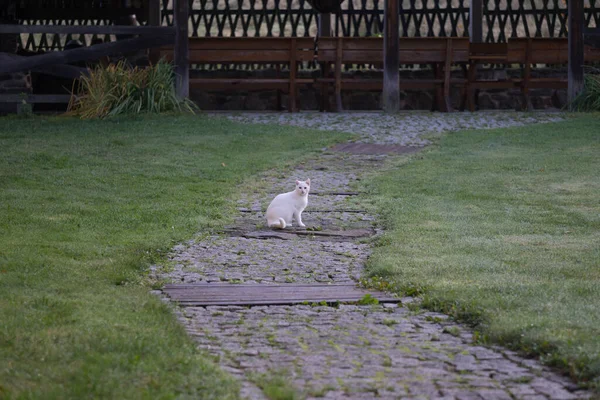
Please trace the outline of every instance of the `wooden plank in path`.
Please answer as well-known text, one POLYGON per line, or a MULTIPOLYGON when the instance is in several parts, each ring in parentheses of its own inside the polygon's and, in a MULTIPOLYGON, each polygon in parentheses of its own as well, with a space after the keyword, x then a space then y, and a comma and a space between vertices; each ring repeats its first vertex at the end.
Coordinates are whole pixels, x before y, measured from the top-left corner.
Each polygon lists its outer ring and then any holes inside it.
POLYGON ((259 231, 250 231, 238 228, 226 229, 225 232, 232 236, 243 237, 249 239, 258 239, 267 240, 271 239, 288 240, 294 240, 300 237, 308 237, 314 240, 331 241, 352 241, 356 239, 363 238, 371 236, 375 233, 373 229, 367 228, 362 228, 343 230, 323 230, 319 231, 293 227, 282 230, 280 229, 274 229, 259 231))
POLYGON ((345 144, 338 144, 330 149, 334 151, 343 152, 354 154, 369 154, 373 155, 384 154, 401 154, 412 153, 420 150, 420 148, 407 146, 388 144, 378 144, 356 143, 347 143, 345 144))
POLYGON ((346 284, 284 284, 280 285, 258 284, 198 283, 200 284, 169 284, 164 287, 163 292, 173 300, 184 306, 216 306, 239 305, 249 306, 254 305, 290 305, 308 302, 312 303, 325 301, 329 303, 340 302, 356 302, 362 299, 367 293, 382 302, 397 302, 401 300, 385 293, 361 288, 352 283, 346 284))

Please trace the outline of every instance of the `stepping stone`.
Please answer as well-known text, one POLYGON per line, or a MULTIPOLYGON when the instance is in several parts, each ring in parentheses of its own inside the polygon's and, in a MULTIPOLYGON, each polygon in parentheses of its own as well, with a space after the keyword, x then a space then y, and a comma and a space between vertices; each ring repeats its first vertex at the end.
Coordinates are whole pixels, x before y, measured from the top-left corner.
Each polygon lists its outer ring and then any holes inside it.
POLYGON ((314 303, 325 302, 329 303, 342 302, 359 302, 365 295, 369 294, 381 302, 400 302, 399 298, 381 292, 369 290, 357 287, 355 283, 345 284, 284 284, 280 285, 258 284, 234 284, 212 283, 200 283, 198 284, 169 284, 164 287, 163 292, 173 300, 184 306, 223 306, 236 305, 240 306, 253 305, 286 305, 301 304, 305 302, 314 303))
POLYGON ((349 153, 354 154, 407 154, 417 152, 421 148, 391 144, 380 144, 358 143, 346 143, 336 145, 331 148, 332 151, 349 153))
MULTIPOLYGON (((366 214, 367 212, 366 210, 348 209, 336 209, 320 210, 316 210, 304 210, 303 213, 359 213, 366 214)), ((245 208, 238 208, 238 211, 244 213, 259 213, 257 212, 265 213, 266 210, 251 209, 245 208)))
POLYGON ((325 230, 317 231, 301 229, 297 230, 293 229, 279 230, 251 231, 231 230, 227 232, 233 236, 239 236, 251 239, 270 239, 293 240, 300 236, 324 239, 331 241, 342 240, 352 240, 372 236, 375 230, 369 229, 332 230, 325 230))
POLYGON ((310 194, 312 196, 358 196, 362 194, 363 193, 357 192, 342 192, 344 191, 336 192, 325 192, 311 191, 310 194))

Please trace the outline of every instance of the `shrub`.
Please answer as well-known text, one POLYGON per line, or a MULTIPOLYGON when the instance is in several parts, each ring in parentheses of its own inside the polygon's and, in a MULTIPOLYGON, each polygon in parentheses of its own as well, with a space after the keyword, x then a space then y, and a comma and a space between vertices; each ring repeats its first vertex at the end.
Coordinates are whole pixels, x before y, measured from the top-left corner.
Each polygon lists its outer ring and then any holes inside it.
POLYGON ((83 119, 102 118, 126 114, 177 112, 195 112, 195 105, 187 99, 181 100, 176 96, 174 82, 174 74, 172 65, 162 60, 156 64, 146 68, 130 67, 123 61, 104 67, 98 67, 90 71, 89 76, 80 79, 76 95, 74 90, 69 107, 69 113, 79 116, 83 119))
POLYGON ((600 69, 594 69, 590 69, 592 73, 586 73, 584 79, 584 89, 573 102, 574 110, 579 111, 600 111, 600 69))

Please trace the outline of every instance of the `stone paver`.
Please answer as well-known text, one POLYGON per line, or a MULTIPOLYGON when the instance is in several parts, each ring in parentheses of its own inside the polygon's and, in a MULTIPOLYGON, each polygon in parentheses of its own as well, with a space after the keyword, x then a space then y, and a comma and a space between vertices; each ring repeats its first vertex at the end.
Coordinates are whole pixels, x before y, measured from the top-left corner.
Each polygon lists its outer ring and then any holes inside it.
MULTIPOLYGON (((573 383, 553 373, 535 361, 522 359, 514 353, 500 348, 485 348, 473 343, 471 331, 440 314, 420 311, 409 305, 414 299, 403 299, 404 306, 386 304, 365 306, 343 305, 336 307, 317 305, 241 307, 184 307, 178 313, 182 323, 201 348, 217 356, 222 367, 242 381, 242 396, 251 399, 266 398, 254 382, 256 376, 279 374, 305 398, 345 399, 583 399, 592 397, 585 391, 572 391, 573 383)), ((289 240, 248 238, 226 233, 219 235, 203 236, 174 248, 169 269, 155 265, 153 274, 176 283, 207 282, 254 282, 262 284, 297 282, 349 282, 359 280, 369 253, 369 244, 355 240, 331 241, 302 236, 289 240)), ((350 155, 326 153, 317 159, 310 160, 290 171, 268 172, 260 178, 269 192, 246 193, 239 201, 240 214, 233 227, 242 232, 264 232, 264 210, 275 193, 291 190, 294 180, 310 177, 314 190, 325 194, 311 197, 303 219, 309 228, 339 230, 369 227, 378 233, 375 219, 367 213, 367 196, 325 195, 333 191, 362 192, 360 182, 371 172, 384 165, 387 156, 350 155)), ((504 126, 561 119, 560 114, 485 113, 452 115, 420 113, 392 117, 370 113, 358 114, 245 114, 228 116, 237 121, 279 123, 360 132, 363 141, 381 143, 399 143, 418 146, 427 144, 424 134, 467 127, 504 126)))

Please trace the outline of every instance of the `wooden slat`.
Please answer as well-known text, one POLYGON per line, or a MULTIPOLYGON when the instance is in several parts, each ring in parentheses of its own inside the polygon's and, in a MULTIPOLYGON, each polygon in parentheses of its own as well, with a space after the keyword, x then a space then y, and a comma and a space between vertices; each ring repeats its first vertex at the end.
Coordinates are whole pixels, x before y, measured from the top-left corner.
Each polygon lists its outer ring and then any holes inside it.
MULTIPOLYGON (((289 48, 285 50, 259 49, 221 49, 206 51, 208 50, 190 49, 189 58, 190 63, 205 64, 248 63, 285 63, 289 62, 290 56, 289 48)), ((313 58, 313 51, 297 51, 297 61, 311 61, 313 58)), ((160 55, 169 61, 173 61, 173 52, 170 50, 162 50, 160 55)))
POLYGON ((17 34, 38 33, 61 34, 98 34, 119 35, 123 34, 138 35, 149 35, 158 36, 163 35, 172 36, 176 33, 173 27, 142 26, 99 25, 28 25, 0 24, 0 34, 17 34))
POLYGON ((483 42, 483 11, 484 7, 483 4, 483 0, 470 0, 469 15, 469 36, 472 43, 479 43, 483 42))
MULTIPOLYGON (((533 63, 540 64, 566 64, 568 61, 568 40, 564 38, 531 38, 532 48, 531 58, 533 63)), ((521 38, 509 39, 507 46, 507 63, 518 63, 522 64, 525 62, 527 53, 527 39, 521 38)), ((600 61, 600 49, 596 49, 591 46, 584 46, 584 58, 585 62, 595 62, 600 61)), ((482 56, 471 56, 475 58, 482 56)))
POLYGON ((568 60, 568 40, 564 38, 517 38, 508 40, 508 46, 507 61, 510 63, 517 63, 524 64, 527 59, 528 54, 527 42, 531 41, 531 54, 529 54, 532 63, 549 64, 565 64, 568 60))
MULTIPOLYGON (((162 19, 161 17, 162 9, 162 0, 148 0, 148 23, 147 21, 149 27, 160 27, 162 19)), ((156 64, 160 59, 160 49, 154 48, 149 51, 149 59, 152 64, 156 64)), ((173 35, 175 35, 174 28, 170 28, 173 29, 173 35)))
POLYGON ((66 95, 52 94, 45 94, 28 95, 24 96, 20 94, 0 94, 0 103, 20 103, 24 100, 28 103, 51 103, 62 104, 69 103, 71 96, 67 94, 66 95))
POLYGON ((591 63, 595 63, 600 62, 600 48, 595 47, 588 45, 587 44, 584 48, 584 58, 585 62, 591 63))
POLYGON ((282 230, 275 230, 263 231, 241 232, 234 231, 231 233, 250 239, 270 239, 293 240, 298 236, 307 236, 313 238, 327 238, 327 240, 351 240, 359 238, 368 237, 375 233, 370 229, 355 229, 335 231, 325 230, 321 231, 307 230, 298 230, 290 229, 282 230))
POLYGON ((339 144, 332 147, 331 150, 334 151, 346 152, 354 154, 403 154, 415 152, 419 150, 419 148, 399 145, 372 144, 364 143, 348 143, 344 144, 339 144))
POLYGON ((189 75, 190 65, 189 36, 188 32, 189 24, 189 4, 188 0, 174 0, 173 7, 175 32, 174 51, 173 59, 175 66, 174 70, 176 78, 175 84, 176 92, 179 99, 189 98, 189 75))
MULTIPOLYGON (((344 50, 342 46, 343 54, 343 58, 342 63, 350 64, 351 63, 376 63, 381 64, 383 60, 383 51, 381 50, 376 51, 364 50, 344 50)), ((337 47, 330 49, 323 49, 319 47, 318 59, 319 62, 328 62, 332 63, 336 62, 337 52, 337 47)))
POLYGON ((97 7, 64 8, 48 7, 29 7, 27 8, 21 8, 17 9, 17 18, 27 20, 89 20, 112 19, 132 15, 143 15, 145 11, 143 8, 125 8, 105 7, 101 8, 97 7))
POLYGON ((584 44, 584 37, 583 35, 585 26, 584 9, 584 4, 583 0, 572 0, 568 2, 568 45, 567 49, 568 57, 568 87, 567 94, 569 105, 572 111, 574 101, 583 90, 584 86, 584 57, 585 53, 584 44))
MULTIPOLYGON (((216 289, 220 287, 223 288, 227 288, 231 287, 231 283, 215 283, 204 283, 182 284, 166 284, 163 289, 176 290, 195 288, 205 286, 216 289)), ((344 287, 356 287, 356 283, 332 283, 325 286, 330 287, 335 287, 339 286, 344 287)), ((295 287, 313 287, 316 285, 312 283, 297 283, 292 285, 295 287)), ((287 288, 291 287, 290 284, 274 284, 268 286, 273 288, 278 287, 287 288)), ((244 286, 251 287, 255 287, 257 284, 238 284, 235 286, 244 287, 244 286)))
POLYGON ((515 87, 514 80, 504 80, 502 81, 474 81, 469 83, 470 89, 507 89, 515 87))
MULTIPOLYGON (((192 78, 190 81, 190 87, 201 89, 208 91, 227 89, 248 90, 248 91, 261 90, 280 90, 286 92, 289 90, 289 79, 245 79, 207 78, 192 78)), ((312 79, 297 79, 295 84, 310 84, 315 81, 312 79)))
POLYGON ((368 294, 382 302, 399 302, 399 299, 384 293, 360 288, 353 284, 283 284, 279 285, 259 284, 198 283, 200 284, 170 284, 165 286, 163 290, 172 300, 184 305, 204 306, 217 305, 276 305, 299 304, 305 302, 357 302, 368 294))
MULTIPOLYGON (((61 77, 69 79, 77 79, 84 75, 89 75, 89 69, 70 65, 60 64, 50 65, 32 68, 32 71, 43 74, 48 75, 61 77)), ((23 56, 11 53, 0 53, 0 63, 7 62, 12 62, 26 59, 26 56, 23 56)))
MULTIPOLYGON (((448 40, 452 40, 453 46, 453 62, 464 62, 468 61, 469 46, 468 39, 462 38, 402 38, 399 42, 398 49, 402 63, 421 63, 444 62, 448 40)), ((342 43, 344 54, 343 63, 362 63, 366 62, 371 63, 375 62, 382 63, 383 51, 383 40, 380 38, 343 38, 342 43)), ((335 51, 337 48, 337 39, 325 38, 319 40, 319 60, 332 62, 335 61, 335 51)))
MULTIPOLYGON (((315 196, 357 196, 365 193, 360 192, 324 192, 312 191, 311 190, 310 195, 315 196)), ((275 193, 272 195, 276 195, 275 193)))
MULTIPOLYGON (((276 37, 270 38, 266 37, 258 38, 249 38, 239 37, 233 38, 215 37, 209 38, 190 38, 189 43, 190 49, 197 50, 289 50, 291 38, 287 37, 276 37)), ((314 47, 314 40, 310 38, 296 37, 296 45, 298 49, 308 49, 312 50, 314 47)))
MULTIPOLYGON (((303 304, 304 302, 319 303, 321 302, 334 303, 338 302, 343 303, 350 303, 358 301, 360 299, 351 298, 327 299, 323 298, 316 298, 308 300, 284 300, 274 301, 276 300, 247 302, 243 301, 235 302, 235 301, 223 303, 217 301, 211 302, 203 302, 205 301, 197 302, 193 301, 187 302, 178 302, 182 306, 198 306, 196 307, 205 306, 272 306, 295 305, 303 304)), ((399 300, 395 298, 382 298, 379 302, 399 302, 399 300)))
POLYGON ((104 43, 91 46, 56 52, 50 52, 7 62, 0 63, 0 74, 4 74, 18 72, 43 66, 59 64, 67 64, 79 61, 90 60, 95 60, 107 55, 144 49, 163 45, 173 41, 173 36, 159 36, 155 37, 147 36, 123 40, 115 42, 104 43))

